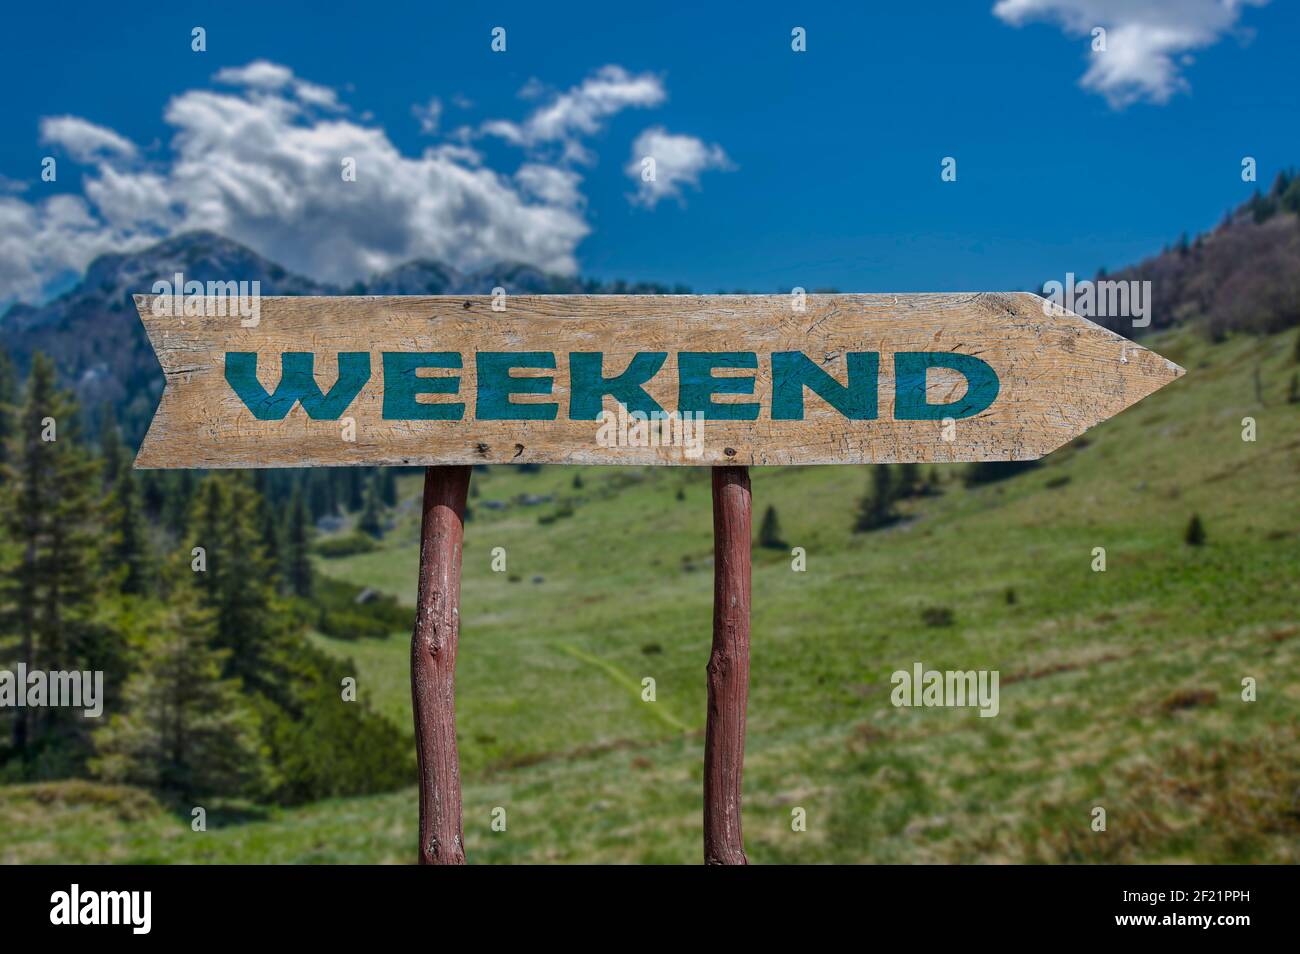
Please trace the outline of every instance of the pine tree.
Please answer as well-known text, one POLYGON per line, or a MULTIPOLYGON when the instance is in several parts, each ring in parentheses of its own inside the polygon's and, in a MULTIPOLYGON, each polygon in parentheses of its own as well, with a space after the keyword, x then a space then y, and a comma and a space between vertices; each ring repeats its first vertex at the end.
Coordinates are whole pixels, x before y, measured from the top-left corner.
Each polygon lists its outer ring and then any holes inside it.
POLYGON ((367 490, 365 506, 358 524, 358 529, 377 539, 382 538, 383 530, 381 522, 380 499, 379 491, 375 481, 372 480, 367 490))
MULTIPOLYGON (((255 519, 260 532, 259 540, 262 546, 266 564, 277 592, 283 591, 284 582, 284 564, 285 552, 281 522, 270 498, 272 491, 270 483, 255 476, 252 482, 252 486, 257 502, 255 519)), ((254 470, 254 475, 260 475, 267 472, 262 470, 254 470)))
POLYGON ((786 549, 786 543, 782 538, 775 506, 769 505, 765 511, 759 533, 759 545, 764 548, 777 549, 786 549))
MULTIPOLYGON (((96 595, 95 569, 100 565, 94 526, 98 493, 97 462, 77 443, 76 405, 70 395, 56 387, 54 363, 38 352, 34 357, 23 404, 15 418, 0 505, 0 525, 14 545, 6 566, 0 566, 0 631, 17 636, 20 661, 30 669, 63 670, 81 669, 79 658, 96 595)), ((37 717, 26 706, 15 709, 12 748, 22 758, 30 745, 58 722, 67 722, 69 709, 46 708, 37 717)))
POLYGON ((157 521, 161 519, 166 501, 166 497, 162 482, 161 471, 153 470, 140 471, 140 486, 143 511, 148 521, 157 521))
POLYGON ((333 492, 333 488, 323 474, 323 468, 309 470, 306 478, 307 496, 309 508, 314 522, 324 517, 337 515, 337 507, 333 492))
POLYGON ((101 473, 105 491, 111 491, 122 473, 128 470, 129 466, 116 421, 110 404, 104 403, 102 411, 99 440, 101 457, 103 462, 101 473))
POLYGON ((1284 193, 1280 198, 1280 204, 1285 211, 1293 213, 1300 213, 1300 174, 1292 177, 1290 182, 1284 193))
POLYGON ((277 592, 284 592, 284 571, 285 549, 283 529, 271 510, 271 506, 262 497, 262 504, 259 510, 258 524, 260 528, 260 538, 269 572, 277 592))
POLYGON ((582 489, 584 485, 580 472, 575 472, 572 484, 573 489, 582 489))
POLYGON ((1185 531, 1184 536, 1185 541, 1188 545, 1199 546, 1204 544, 1206 540, 1206 533, 1199 514, 1193 514, 1185 531))
POLYGON ((865 532, 891 524, 899 518, 894 505, 895 499, 895 486, 891 469, 888 465, 874 465, 872 469, 872 489, 860 500, 858 513, 854 528, 854 532, 865 532))
POLYGON ((286 584, 290 593, 303 597, 310 597, 313 589, 313 570, 310 555, 312 529, 305 501, 301 493, 295 491, 290 506, 289 522, 285 545, 286 584))
POLYGON ((172 533, 181 538, 186 536, 188 529, 188 522, 196 485, 196 479, 192 471, 185 469, 171 473, 166 487, 163 514, 164 523, 172 533))
POLYGON ((142 595, 150 591, 152 580, 146 534, 140 511, 138 480, 132 471, 124 469, 119 476, 108 505, 110 535, 104 556, 109 573, 117 576, 119 592, 128 595, 142 595))
POLYGON ((386 507, 395 507, 398 501, 397 494, 396 474, 393 468, 386 467, 379 470, 378 475, 381 486, 381 499, 386 507))
POLYGON ((897 496, 901 498, 907 498, 918 496, 922 493, 922 483, 919 463, 904 463, 898 469, 898 483, 897 496))
POLYGON ((363 508, 365 500, 364 490, 365 484, 365 471, 361 468, 350 467, 345 469, 347 482, 347 498, 346 509, 350 512, 358 512, 363 508))
POLYGON ((220 474, 208 474, 196 491, 191 513, 187 521, 191 529, 189 554, 196 548, 202 548, 204 569, 194 575, 195 585, 207 594, 206 599, 210 603, 214 598, 217 563, 219 554, 224 550, 224 534, 226 514, 228 503, 224 480, 220 474))
POLYGON ((4 483, 10 447, 16 424, 17 404, 19 399, 17 371, 6 350, 0 347, 0 485, 4 483))
POLYGON ((196 529, 191 545, 205 547, 206 572, 194 574, 201 606, 215 615, 214 647, 231 651, 225 666, 225 676, 241 678, 245 687, 259 692, 275 682, 274 657, 285 629, 275 610, 273 576, 262 545, 256 518, 260 500, 244 475, 231 473, 209 473, 199 489, 190 525, 196 529))
POLYGON ((91 761, 92 772, 105 781, 138 785, 191 804, 199 796, 256 795, 263 787, 264 757, 255 707, 242 693, 238 680, 223 678, 230 651, 210 648, 216 626, 214 613, 198 609, 193 593, 182 586, 177 593, 183 603, 149 647, 141 666, 128 680, 123 695, 123 709, 93 734, 97 757, 91 761))

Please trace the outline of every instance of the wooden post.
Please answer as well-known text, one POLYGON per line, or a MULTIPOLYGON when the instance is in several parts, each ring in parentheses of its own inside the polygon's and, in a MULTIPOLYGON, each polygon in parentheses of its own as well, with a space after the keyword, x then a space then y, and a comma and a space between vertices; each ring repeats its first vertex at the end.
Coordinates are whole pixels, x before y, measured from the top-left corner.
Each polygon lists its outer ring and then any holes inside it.
POLYGON ((428 466, 424 482, 417 612, 411 647, 412 696, 419 771, 419 859, 421 864, 465 864, 461 792, 455 720, 455 671, 459 634, 459 611, 464 512, 471 471, 469 466, 428 466))
POLYGON ((704 800, 704 851, 706 864, 746 864, 741 822, 742 772, 749 670, 751 579, 751 536, 752 506, 748 468, 729 466, 712 469, 714 540, 714 602, 712 647, 708 668, 708 705, 705 745, 704 800))

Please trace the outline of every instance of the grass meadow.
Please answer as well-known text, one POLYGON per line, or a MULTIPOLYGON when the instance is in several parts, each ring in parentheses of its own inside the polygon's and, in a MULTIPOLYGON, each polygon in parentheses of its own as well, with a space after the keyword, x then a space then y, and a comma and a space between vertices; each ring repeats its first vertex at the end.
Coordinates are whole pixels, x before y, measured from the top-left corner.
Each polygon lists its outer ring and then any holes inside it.
MULTIPOLYGON (((793 572, 789 550, 754 549, 751 685, 744 793, 745 844, 752 863, 868 862, 979 863, 1300 862, 1300 404, 1287 403, 1295 334, 1212 343, 1187 330, 1143 342, 1188 369, 1186 376, 1013 479, 967 489, 956 466, 937 468, 942 494, 903 503, 904 522, 866 535, 852 533, 856 503, 870 484, 867 466, 753 469, 754 526, 774 504, 785 541, 806 550, 807 572, 793 572), (1000 715, 981 719, 976 710, 894 708, 889 675, 919 661, 928 669, 997 669, 1001 675, 1000 715), (1206 544, 1186 545, 1183 532, 1194 513, 1204 521, 1206 544), (1092 831, 1092 810, 1106 808, 1107 831, 1092 831), (1242 418, 1256 419, 1257 440, 1242 441, 1242 418), (1242 701, 1242 679, 1256 680, 1257 701, 1242 701), (794 809, 806 811, 807 831, 792 831, 794 809), (1095 547, 1106 548, 1106 571, 1093 571, 1095 547)), ((457 705, 468 860, 472 863, 700 862, 703 735, 712 592, 710 483, 707 469, 544 468, 531 474, 500 466, 474 476, 473 516, 466 529, 457 705), (493 548, 506 548, 506 573, 491 571, 493 548), (656 702, 641 701, 643 678, 655 679, 656 702), (506 809, 506 831, 491 830, 494 808, 506 809), (520 495, 551 496, 550 503, 523 506, 520 495)), ((214 806, 203 834, 138 791, 77 782, 0 789, 0 861, 408 863, 415 858, 416 790, 270 810, 214 806)), ((397 522, 375 552, 319 562, 320 571, 387 591, 413 607, 418 553, 419 476, 403 476, 397 522)), ((409 733, 408 630, 377 640, 314 639, 354 663, 360 693, 409 733)))

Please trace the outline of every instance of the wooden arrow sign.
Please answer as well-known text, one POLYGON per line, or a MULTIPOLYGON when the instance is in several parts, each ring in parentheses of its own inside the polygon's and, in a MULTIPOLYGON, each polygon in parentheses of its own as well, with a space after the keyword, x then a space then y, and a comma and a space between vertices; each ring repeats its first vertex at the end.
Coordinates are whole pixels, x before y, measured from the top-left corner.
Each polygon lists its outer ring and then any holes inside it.
POLYGON ((178 303, 170 296, 136 295, 136 304, 166 376, 166 387, 135 466, 189 468, 508 463, 754 465, 1025 460, 1042 456, 1180 376, 1182 369, 1148 350, 1026 292, 965 294, 702 296, 269 297, 240 312, 216 296, 178 303))

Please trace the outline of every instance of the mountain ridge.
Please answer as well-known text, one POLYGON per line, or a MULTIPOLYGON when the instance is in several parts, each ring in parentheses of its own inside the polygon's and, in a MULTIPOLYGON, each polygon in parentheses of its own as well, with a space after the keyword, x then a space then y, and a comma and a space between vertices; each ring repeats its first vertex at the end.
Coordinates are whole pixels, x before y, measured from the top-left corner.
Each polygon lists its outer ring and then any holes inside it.
POLYGON ((138 444, 163 388, 162 374, 132 303, 133 294, 151 290, 157 281, 172 281, 179 271, 187 281, 258 281, 262 295, 428 295, 489 294, 498 286, 510 294, 664 293, 685 290, 652 283, 605 282, 546 273, 522 263, 504 263, 465 273, 434 260, 414 260, 347 286, 321 282, 292 272, 238 242, 205 229, 178 234, 136 251, 106 253, 95 258, 78 284, 42 305, 14 303, 0 318, 5 347, 23 373, 36 350, 51 355, 61 378, 87 410, 112 405, 128 440, 138 444))

